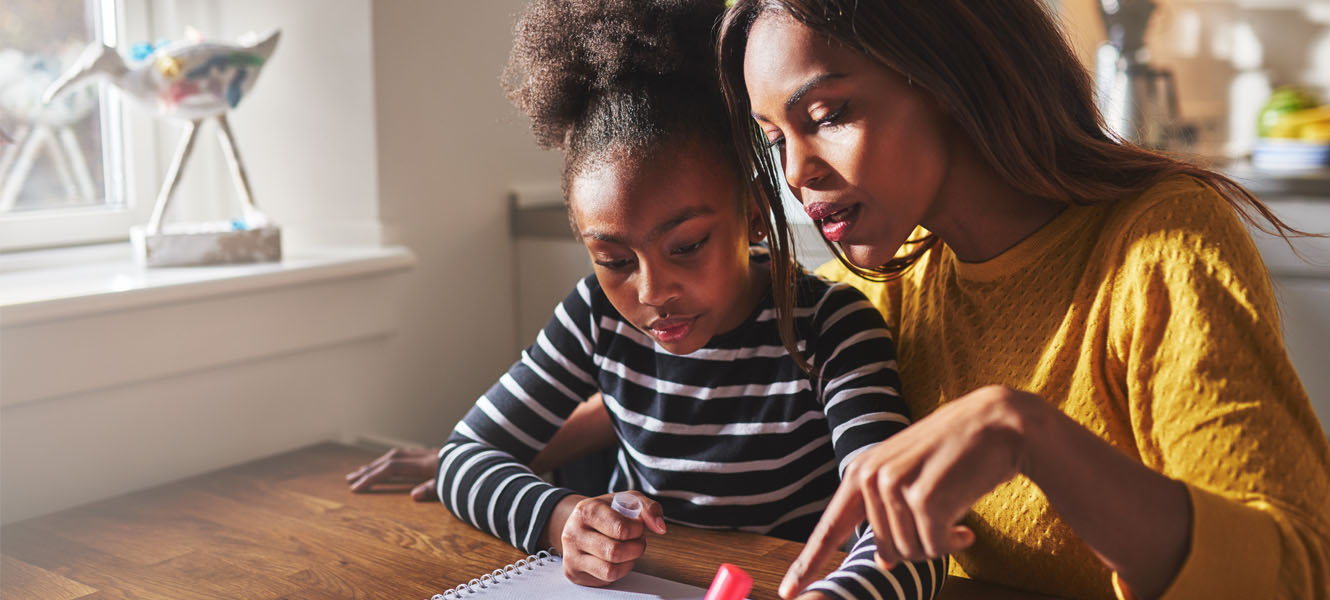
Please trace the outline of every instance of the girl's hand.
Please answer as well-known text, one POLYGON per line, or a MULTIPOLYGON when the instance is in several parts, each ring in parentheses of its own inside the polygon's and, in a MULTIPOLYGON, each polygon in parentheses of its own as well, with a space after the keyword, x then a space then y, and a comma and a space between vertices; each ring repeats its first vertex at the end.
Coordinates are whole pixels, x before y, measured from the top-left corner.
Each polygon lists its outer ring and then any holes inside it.
POLYGON ((1040 397, 998 386, 981 388, 940 407, 934 413, 859 455, 847 468, 838 489, 799 557, 790 567, 779 589, 783 598, 792 598, 809 583, 815 568, 867 518, 876 536, 876 562, 886 570, 903 561, 919 561, 954 553, 974 543, 974 534, 959 523, 976 500, 1022 470, 1026 460, 1026 425, 1042 410, 1050 410, 1040 397))
MULTIPOLYGON (((636 496, 641 504, 641 514, 635 518, 628 518, 611 508, 613 493, 590 498, 570 496, 563 502, 574 502, 560 529, 561 533, 557 547, 562 555, 565 576, 574 583, 587 586, 604 586, 627 575, 645 551, 647 530, 663 535, 666 529, 661 505, 637 492, 627 492, 636 496)), ((557 507, 549 529, 556 527, 554 521, 562 517, 557 507)))
POLYGON ((345 476, 353 492, 364 492, 379 484, 418 484, 411 489, 410 494, 415 501, 430 501, 437 500, 435 477, 438 464, 439 448, 427 448, 407 449, 396 448, 345 476))

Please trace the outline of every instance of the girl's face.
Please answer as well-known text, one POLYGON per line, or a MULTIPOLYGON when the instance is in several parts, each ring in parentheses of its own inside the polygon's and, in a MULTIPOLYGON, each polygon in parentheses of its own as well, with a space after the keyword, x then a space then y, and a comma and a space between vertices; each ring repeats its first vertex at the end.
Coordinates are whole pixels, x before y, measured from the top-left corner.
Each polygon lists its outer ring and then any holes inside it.
POLYGON ((755 234, 738 199, 741 188, 727 161, 698 146, 685 144, 662 150, 650 161, 618 160, 614 155, 585 167, 569 185, 570 211, 603 290, 622 316, 672 354, 687 354, 702 348, 712 337, 738 327, 756 307, 766 282, 766 269, 750 268, 748 246, 755 234))
POLYGON ((891 69, 815 33, 783 13, 770 12, 758 17, 751 28, 744 59, 744 76, 754 118, 779 154, 787 184, 828 240, 839 243, 846 256, 857 266, 872 267, 888 262, 916 226, 929 220, 948 168, 950 149, 947 121, 930 96, 891 69))

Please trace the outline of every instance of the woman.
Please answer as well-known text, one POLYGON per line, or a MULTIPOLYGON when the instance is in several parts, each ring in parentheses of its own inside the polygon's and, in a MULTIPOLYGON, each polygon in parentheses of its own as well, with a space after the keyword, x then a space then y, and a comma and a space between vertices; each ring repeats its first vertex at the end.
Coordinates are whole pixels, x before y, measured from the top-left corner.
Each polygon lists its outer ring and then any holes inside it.
MULTIPOLYGON (((1330 450, 1283 348, 1275 300, 1266 270, 1238 217, 1285 236, 1297 234, 1239 186, 1223 176, 1110 138, 1092 102, 1090 80, 1038 0, 962 1, 738 0, 725 16, 719 46, 721 69, 738 137, 767 192, 788 184, 841 260, 821 273, 859 286, 881 309, 899 344, 903 390, 919 423, 859 456, 780 590, 787 599, 802 589, 815 565, 866 517, 877 535, 877 559, 886 565, 954 553, 953 573, 1064 597, 1330 598, 1330 450)), ((778 255, 789 249, 789 230, 779 215, 771 244, 778 255)))

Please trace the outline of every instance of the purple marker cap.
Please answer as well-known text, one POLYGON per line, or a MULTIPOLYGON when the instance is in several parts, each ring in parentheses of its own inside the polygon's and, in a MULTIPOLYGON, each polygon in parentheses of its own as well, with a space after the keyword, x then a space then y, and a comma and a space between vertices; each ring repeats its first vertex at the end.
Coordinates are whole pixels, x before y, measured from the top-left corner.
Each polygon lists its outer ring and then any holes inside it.
POLYGON ((635 495, 624 492, 619 492, 612 498, 611 507, 617 512, 630 519, 637 518, 641 511, 641 503, 635 495))

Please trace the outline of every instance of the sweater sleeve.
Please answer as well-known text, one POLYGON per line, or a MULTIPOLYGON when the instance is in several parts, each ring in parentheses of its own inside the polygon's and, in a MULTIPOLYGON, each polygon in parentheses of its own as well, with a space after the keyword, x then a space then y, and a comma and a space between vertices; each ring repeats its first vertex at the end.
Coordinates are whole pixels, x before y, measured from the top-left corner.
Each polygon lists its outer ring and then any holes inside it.
POLYGON ((531 554, 540 549, 535 547, 556 504, 573 491, 553 486, 540 479, 526 466, 550 440, 578 404, 596 391, 594 353, 596 331, 592 300, 594 279, 586 278, 559 306, 532 346, 523 352, 519 360, 475 403, 440 450, 436 482, 438 497, 455 516, 531 554))
MULTIPOLYGON (((886 329, 881 315, 859 291, 843 284, 838 284, 828 289, 814 311, 810 346, 819 394, 831 432, 833 448, 838 459, 838 472, 842 474, 852 459, 875 444, 900 431, 909 424, 908 408, 899 393, 900 383, 896 368, 894 341, 886 329)), ((900 564, 889 571, 881 570, 874 560, 875 534, 865 523, 856 530, 856 541, 840 567, 826 578, 808 587, 832 597, 847 600, 859 598, 932 598, 941 587, 947 574, 947 558, 900 564)))
MULTIPOLYGON (((1116 313, 1110 339, 1123 370, 1132 431, 1145 464, 1187 485, 1192 509, 1190 550, 1164 598, 1330 598, 1330 449, 1284 349, 1275 298, 1269 276, 1249 236, 1229 206, 1200 192, 1168 199, 1143 212, 1125 237, 1122 265, 1113 299, 1116 313)), ((1115 575, 1119 597, 1131 596, 1115 575)))

